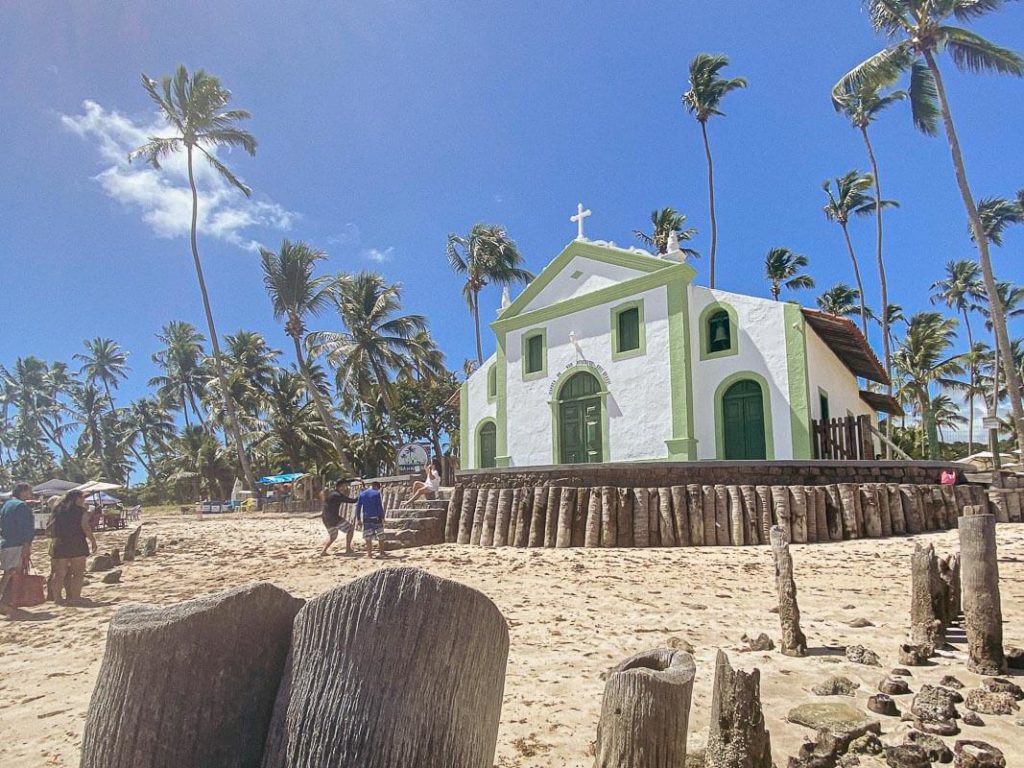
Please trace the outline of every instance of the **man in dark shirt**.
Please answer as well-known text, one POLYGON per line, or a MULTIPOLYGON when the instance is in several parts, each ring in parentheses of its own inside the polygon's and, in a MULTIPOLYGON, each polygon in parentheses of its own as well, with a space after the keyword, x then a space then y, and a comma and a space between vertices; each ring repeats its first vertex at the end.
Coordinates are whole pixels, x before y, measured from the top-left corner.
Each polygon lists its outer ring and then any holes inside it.
POLYGON ((378 553, 380 557, 384 557, 384 545, 383 538, 385 513, 380 492, 381 484, 377 481, 371 481, 371 487, 359 493, 357 501, 355 515, 356 523, 361 529, 367 552, 367 557, 372 559, 372 543, 375 539, 378 544, 378 553))
POLYGON ((357 499, 348 496, 349 480, 342 479, 336 482, 333 490, 326 494, 321 518, 329 536, 322 547, 321 556, 326 555, 329 548, 336 540, 340 531, 346 533, 346 554, 351 554, 354 529, 352 523, 345 519, 341 512, 341 504, 346 503, 356 503, 357 499))
POLYGON ((32 499, 31 485, 27 483, 17 483, 14 487, 12 496, 0 506, 0 581, 0 614, 7 615, 12 611, 4 601, 8 586, 15 573, 27 571, 31 552, 31 546, 35 531, 34 517, 28 502, 32 499))

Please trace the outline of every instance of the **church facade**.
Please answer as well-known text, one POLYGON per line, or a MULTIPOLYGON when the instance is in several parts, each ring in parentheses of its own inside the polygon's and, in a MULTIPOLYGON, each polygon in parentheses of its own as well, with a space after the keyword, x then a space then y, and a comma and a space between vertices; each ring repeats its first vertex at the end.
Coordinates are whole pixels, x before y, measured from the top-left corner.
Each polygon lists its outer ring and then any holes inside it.
POLYGON ((812 421, 867 413, 877 423, 869 395, 859 389, 858 376, 885 383, 885 372, 852 322, 789 304, 694 285, 695 272, 673 242, 665 256, 580 238, 570 243, 512 302, 503 307, 492 326, 497 351, 464 382, 461 393, 461 469, 625 461, 772 460, 812 458, 812 421))

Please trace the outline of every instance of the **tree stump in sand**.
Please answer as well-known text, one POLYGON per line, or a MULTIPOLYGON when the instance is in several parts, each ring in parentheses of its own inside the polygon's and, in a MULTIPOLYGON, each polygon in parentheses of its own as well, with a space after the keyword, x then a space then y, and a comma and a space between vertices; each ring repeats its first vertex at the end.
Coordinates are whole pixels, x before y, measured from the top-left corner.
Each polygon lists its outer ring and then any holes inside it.
POLYGON ((491 540, 487 541, 487 530, 486 521, 481 543, 485 546, 506 547, 515 493, 513 489, 503 487, 499 492, 498 501, 491 540))
POLYGON ((664 547, 673 547, 677 546, 677 542, 675 530, 675 524, 672 512, 671 493, 671 489, 667 487, 662 487, 657 489, 658 512, 660 533, 660 545, 664 547))
POLYGON ((290 642, 292 621, 303 602, 269 583, 258 583, 162 608, 136 604, 118 609, 110 622, 106 648, 87 714, 80 764, 83 768, 172 768, 198 766, 251 768, 260 764, 265 739, 290 642))
POLYGON ((474 487, 469 487, 464 489, 462 498, 457 537, 457 543, 462 544, 469 544, 473 522, 474 511, 477 499, 478 489, 474 487))
POLYGON ((532 492, 533 496, 531 515, 531 521, 528 534, 527 546, 531 548, 544 547, 545 539, 548 495, 551 489, 543 487, 535 487, 532 492))
POLYGON ((715 546, 717 543, 717 514, 716 510, 717 504, 717 498, 713 486, 701 486, 702 506, 703 532, 703 543, 708 546, 715 546))
POLYGON ((693 658, 686 652, 665 648, 641 653, 631 657, 610 671, 606 682, 597 734, 596 768, 680 768, 685 765, 689 714, 695 671, 693 658))
POLYGON ((676 544, 680 546, 691 546, 691 533, 688 513, 686 488, 682 486, 672 486, 670 490, 671 504, 677 539, 676 544))
POLYGON ((985 675, 998 675, 1007 671, 1002 641, 1002 619, 995 528, 996 520, 993 515, 971 515, 959 518, 960 561, 964 622, 969 654, 968 668, 975 673, 985 675))
POLYGON ((617 501, 618 495, 615 488, 609 486, 601 487, 601 547, 612 548, 617 545, 618 533, 618 518, 617 501))
POLYGON ((634 547, 633 498, 629 488, 617 488, 617 547, 634 547))
POLYGON ((634 488, 633 493, 633 533, 634 547, 650 547, 648 504, 648 490, 644 488, 634 488))
POLYGON ((281 683, 267 740, 262 768, 392 768, 396 766, 458 766, 468 768, 489 768, 493 765, 509 643, 506 620, 491 600, 472 588, 413 568, 385 568, 311 599, 295 618, 291 651, 281 683))
POLYGON ((717 653, 713 687, 711 715, 705 757, 705 768, 772 768, 770 735, 766 728, 760 700, 759 684, 760 674, 757 668, 751 671, 733 670, 725 653, 719 649, 717 653))
POLYGON ((123 560, 126 562, 134 560, 139 549, 138 544, 142 529, 142 525, 136 526, 129 535, 124 547, 123 556, 123 560))
POLYGON ((793 486, 789 488, 790 494, 789 505, 790 503, 790 512, 792 539, 795 543, 807 543, 807 510, 806 497, 803 487, 799 486, 793 486))
POLYGON ((806 639, 799 626, 800 613, 797 603, 795 582, 793 576, 793 563, 789 547, 789 538, 784 528, 780 526, 773 526, 770 532, 770 539, 775 567, 775 576, 779 605, 779 613, 782 631, 780 649, 783 654, 790 656, 806 656, 807 645, 806 639))
POLYGON ((452 543, 456 542, 458 538, 459 518, 463 493, 463 487, 459 485, 454 488, 448 505, 446 516, 444 538, 445 543, 452 543))
POLYGON ((938 559, 939 576, 945 586, 945 594, 946 608, 944 621, 948 627, 956 620, 962 610, 961 591, 961 570, 959 554, 952 554, 938 559))
POLYGON ((601 506, 602 500, 601 488, 593 488, 590 493, 588 504, 585 528, 585 536, 584 545, 589 548, 601 547, 601 534, 602 512, 601 506))
POLYGON ((938 564, 933 545, 922 546, 919 542, 915 547, 911 560, 911 640, 913 644, 934 648, 944 642, 944 625, 941 617, 945 610, 942 597, 944 587, 939 575, 938 564))
POLYGON ((572 544, 572 524, 575 511, 576 496, 577 490, 571 487, 564 487, 561 491, 557 527, 556 547, 561 548, 569 548, 572 544))
POLYGON ((727 487, 728 509, 728 515, 730 530, 730 535, 731 543, 735 546, 742 546, 746 544, 746 533, 744 520, 742 495, 739 486, 731 485, 727 487))
POLYGON ((704 542, 703 495, 701 486, 697 484, 688 484, 686 487, 687 507, 690 529, 690 541, 692 546, 702 546, 704 542))

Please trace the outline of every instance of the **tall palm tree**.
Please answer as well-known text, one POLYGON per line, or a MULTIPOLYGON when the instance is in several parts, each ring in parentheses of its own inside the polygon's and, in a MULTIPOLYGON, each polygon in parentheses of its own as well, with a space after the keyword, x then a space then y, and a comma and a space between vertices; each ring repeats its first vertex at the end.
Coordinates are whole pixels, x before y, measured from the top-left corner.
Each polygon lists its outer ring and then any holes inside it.
POLYGON ((510 286, 516 283, 528 283, 534 276, 522 267, 524 261, 515 243, 500 225, 474 224, 468 235, 448 234, 446 253, 450 266, 455 273, 467 277, 463 289, 463 295, 474 318, 478 364, 483 365, 483 358, 480 326, 479 295, 483 288, 490 284, 510 286))
MULTIPOLYGON (((1016 200, 1011 201, 1000 197, 984 198, 978 202, 978 210, 987 239, 1000 248, 1003 244, 1003 236, 1006 228, 1012 224, 1019 224, 1024 223, 1024 205, 1016 200)), ((1018 195, 1024 194, 1023 190, 1018 195)))
MULTIPOLYGON (((815 301, 821 311, 837 316, 846 317, 857 312, 860 295, 858 290, 841 282, 834 285, 819 296, 815 301)), ((860 311, 866 311, 862 306, 860 311)))
POLYGON ((136 455, 145 468, 150 479, 154 479, 154 467, 153 452, 166 446, 174 437, 176 433, 174 422, 157 397, 143 397, 132 402, 128 408, 127 422, 134 435, 141 439, 143 456, 136 455))
MULTIPOLYGON (((853 90, 840 94, 838 99, 834 98, 836 109, 842 111, 862 136, 871 166, 871 175, 874 182, 876 237, 876 263, 879 279, 881 307, 889 306, 887 277, 883 255, 883 242, 882 191, 878 164, 868 129, 883 111, 896 102, 906 99, 908 94, 902 89, 883 94, 879 87, 870 83, 864 83, 853 90)), ((883 341, 883 358, 887 374, 891 376, 891 339, 887 314, 882 312, 880 318, 883 341)), ((892 382, 887 387, 888 394, 892 394, 892 382)), ((886 451, 889 458, 891 449, 887 444, 886 451)), ((891 428, 891 420, 887 420, 887 429, 891 428)))
POLYGON ((326 426, 341 466, 348 469, 341 437, 324 397, 313 384, 302 344, 306 331, 305 317, 318 315, 330 306, 335 284, 334 278, 327 276, 314 277, 313 273, 317 263, 326 259, 326 254, 301 241, 293 243, 285 239, 278 254, 261 248, 261 262, 266 290, 272 302, 275 320, 286 316, 285 330, 294 343, 296 360, 305 382, 307 391, 312 398, 321 421, 326 426))
POLYGON ((126 380, 130 369, 127 365, 128 354, 115 340, 97 337, 84 342, 87 352, 74 354, 73 358, 82 363, 80 373, 84 374, 88 382, 101 384, 113 409, 113 397, 110 389, 117 389, 121 380, 126 380))
MULTIPOLYGON (((280 369, 275 373, 265 394, 268 407, 268 414, 263 434, 257 439, 257 443, 269 442, 273 447, 272 457, 279 465, 279 469, 294 471, 306 471, 310 463, 318 464, 331 452, 333 440, 317 413, 315 402, 305 398, 308 392, 307 385, 302 374, 280 369)), ((348 458, 343 454, 342 459, 347 466, 348 458)))
POLYGON ((1020 380, 1013 368, 1009 347, 1010 341, 1003 309, 1000 305, 988 245, 989 241, 972 191, 937 56, 946 51, 957 68, 970 72, 987 72, 1024 76, 1024 60, 1016 52, 1000 46, 965 28, 947 24, 951 17, 961 23, 968 23, 1002 9, 1007 0, 866 0, 873 27, 894 42, 860 64, 844 76, 833 90, 833 100, 866 84, 882 87, 895 82, 906 72, 910 73, 909 93, 914 123, 925 133, 935 135, 941 117, 950 150, 957 183, 977 248, 997 340, 1007 373, 1011 407, 1017 427, 1019 447, 1024 452, 1024 413, 1020 380))
POLYGON ((709 264, 709 287, 715 288, 715 277, 717 245, 717 225, 714 184, 714 169, 707 129, 707 120, 713 116, 725 116, 720 109, 721 101, 729 92, 747 87, 747 81, 743 78, 726 79, 719 76, 719 72, 730 63, 727 56, 700 53, 690 62, 689 71, 690 89, 683 94, 682 101, 684 108, 695 117, 700 124, 705 151, 708 173, 709 209, 711 229, 711 244, 709 264))
MULTIPOLYGON (((941 303, 953 310, 962 318, 967 337, 969 351, 975 349, 975 343, 970 318, 971 311, 977 310, 984 299, 984 287, 978 265, 970 260, 949 261, 945 267, 945 277, 931 285, 932 295, 931 300, 933 304, 941 303)), ((977 359, 970 354, 967 358, 969 374, 968 398, 969 454, 974 454, 974 401, 977 385, 977 359)))
POLYGON ((151 356, 152 361, 164 372, 149 379, 149 385, 158 387, 158 395, 180 408, 183 414, 186 426, 190 426, 189 406, 197 419, 202 420, 206 417, 197 404, 202 398, 210 378, 206 364, 205 338, 192 324, 182 321, 169 321, 155 337, 164 344, 164 348, 151 356))
MULTIPOLYGON (((686 227, 687 215, 677 212, 671 206, 651 211, 650 219, 653 231, 649 234, 639 230, 634 230, 634 236, 649 247, 654 247, 659 255, 667 253, 670 235, 675 232, 680 243, 690 241, 698 233, 694 227, 686 227)), ((699 257, 699 252, 691 248, 681 247, 681 251, 689 257, 699 257)))
POLYGON ((765 277, 769 281, 771 293, 774 300, 778 301, 783 288, 794 290, 814 287, 814 280, 810 275, 802 274, 801 270, 807 267, 809 262, 806 256, 795 253, 788 248, 778 247, 771 249, 767 254, 765 260, 765 277))
MULTIPOLYGON (((867 190, 874 184, 872 174, 865 174, 855 169, 833 180, 826 180, 822 186, 829 200, 823 209, 828 220, 836 222, 841 227, 853 268, 860 304, 861 325, 865 338, 868 338, 868 314, 865 301, 865 294, 858 261, 848 229, 850 216, 864 216, 876 211, 879 207, 871 194, 867 190), (835 183, 835 194, 831 187, 835 183)), ((898 205, 895 201, 882 201, 881 207, 890 207, 898 205)))
POLYGON ((936 312, 920 312, 910 317, 904 338, 894 354, 894 367, 903 377, 900 395, 916 403, 927 440, 928 458, 939 459, 939 442, 936 421, 931 407, 932 401, 931 389, 934 384, 942 388, 957 386, 956 377, 963 373, 960 355, 949 355, 955 338, 957 321, 952 318, 947 318, 936 312))
MULTIPOLYGON (((443 376, 449 375, 445 365, 445 358, 443 353, 428 330, 424 328, 416 333, 412 338, 413 346, 407 372, 415 376, 416 381, 422 386, 432 386, 443 376)), ((442 452, 440 437, 440 432, 437 428, 436 422, 430 419, 428 413, 423 414, 429 425, 430 431, 430 438, 435 457, 440 457, 442 452)))
POLYGON ((200 69, 191 74, 181 64, 173 77, 164 77, 160 83, 143 74, 142 85, 176 135, 169 137, 153 137, 144 145, 129 153, 129 161, 141 157, 159 171, 163 160, 182 149, 186 151, 187 170, 192 199, 190 239, 193 260, 205 312, 216 372, 224 399, 225 425, 233 443, 248 488, 255 489, 255 478, 238 428, 235 408, 229 395, 229 388, 197 244, 198 196, 193 167, 193 154, 198 153, 206 159, 217 174, 248 197, 252 192, 216 156, 211 149, 240 147, 250 155, 255 155, 256 139, 236 124, 251 117, 247 111, 225 109, 232 94, 221 85, 217 78, 200 69))

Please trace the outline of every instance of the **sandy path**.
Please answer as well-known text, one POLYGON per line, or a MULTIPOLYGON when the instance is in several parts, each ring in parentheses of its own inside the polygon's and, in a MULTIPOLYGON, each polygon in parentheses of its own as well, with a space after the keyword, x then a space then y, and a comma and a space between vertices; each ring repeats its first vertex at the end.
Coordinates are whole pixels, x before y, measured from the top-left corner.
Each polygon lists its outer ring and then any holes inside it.
MULTIPOLYGON (((588 766, 600 704, 602 670, 632 653, 679 638, 694 644, 697 672, 690 731, 692 743, 702 743, 708 722, 714 653, 720 647, 729 650, 734 666, 758 666, 762 672, 762 693, 777 764, 783 765, 809 732, 783 721, 790 706, 817 699, 808 689, 830 674, 842 674, 862 683, 854 702, 862 707, 884 670, 850 664, 841 655, 842 645, 860 643, 878 652, 887 668, 896 664, 896 649, 908 626, 909 558, 916 538, 933 542, 941 552, 956 547, 956 531, 914 537, 793 547, 803 626, 814 655, 804 659, 789 659, 778 653, 739 654, 741 635, 765 631, 778 642, 770 552, 766 547, 651 550, 489 550, 451 545, 400 552, 389 563, 415 566, 468 583, 491 597, 510 621, 511 647, 496 766, 588 766), (872 626, 855 630, 846 624, 857 617, 869 620, 872 626)), ((107 586, 93 579, 84 593, 99 603, 93 608, 42 607, 30 610, 32 621, 0 621, 0 763, 3 767, 76 766, 85 713, 102 654, 107 623, 117 606, 130 602, 169 603, 255 580, 269 580, 304 598, 383 566, 360 558, 315 556, 321 531, 316 520, 222 517, 197 520, 166 517, 147 522, 146 534, 159 534, 161 554, 125 566, 122 584, 107 586)), ((1006 643, 1024 646, 1024 526, 1000 526, 999 541, 1006 643)), ((1023 713, 1007 717, 984 716, 986 727, 963 727, 963 738, 982 738, 1005 750, 1009 765, 1024 764, 1024 727, 1013 724, 1023 713)), ((970 688, 980 680, 965 670, 962 655, 913 672, 911 690, 953 672, 970 688)), ((127 532, 100 533, 101 549, 122 544, 127 532)), ((883 717, 885 733, 898 734, 907 729, 895 719, 883 717)), ((898 697, 900 709, 909 709, 909 697, 898 697)), ((40 544, 36 562, 45 562, 40 544)))

